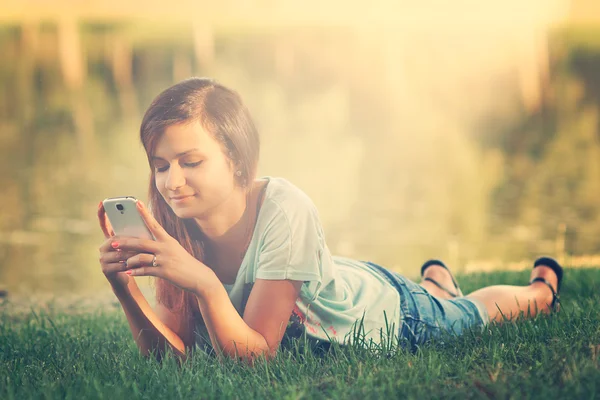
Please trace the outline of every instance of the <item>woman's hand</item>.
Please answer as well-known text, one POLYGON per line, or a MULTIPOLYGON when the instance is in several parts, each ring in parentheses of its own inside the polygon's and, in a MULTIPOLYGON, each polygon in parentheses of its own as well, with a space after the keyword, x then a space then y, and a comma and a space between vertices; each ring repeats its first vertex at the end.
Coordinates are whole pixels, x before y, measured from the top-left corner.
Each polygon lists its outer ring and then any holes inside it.
POLYGON ((151 240, 132 237, 112 237, 112 247, 121 250, 126 254, 135 253, 126 260, 126 273, 131 276, 153 276, 162 278, 183 289, 199 295, 214 284, 218 279, 212 270, 194 257, 180 245, 178 241, 169 235, 150 213, 140 200, 137 200, 137 207, 144 221, 156 240, 151 240), (156 265, 152 266, 155 259, 156 265))
POLYGON ((105 212, 102 201, 99 203, 98 210, 98 219, 106 240, 99 249, 100 255, 99 260, 104 274, 112 286, 121 287, 126 287, 129 282, 129 276, 123 272, 126 268, 124 262, 126 259, 135 254, 129 254, 113 248, 111 246, 115 234, 105 212))

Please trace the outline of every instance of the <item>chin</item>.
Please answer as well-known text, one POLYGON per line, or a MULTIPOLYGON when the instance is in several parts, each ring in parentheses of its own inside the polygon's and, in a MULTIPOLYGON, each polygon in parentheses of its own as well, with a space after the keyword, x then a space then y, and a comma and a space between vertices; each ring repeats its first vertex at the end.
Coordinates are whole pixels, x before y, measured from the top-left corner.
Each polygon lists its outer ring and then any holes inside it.
POLYGON ((207 210, 190 207, 183 207, 171 206, 172 210, 176 216, 182 219, 201 218, 206 212, 207 210))
POLYGON ((184 219, 191 218, 194 216, 191 214, 194 214, 192 210, 183 207, 171 206, 170 206, 174 214, 178 217, 184 219))

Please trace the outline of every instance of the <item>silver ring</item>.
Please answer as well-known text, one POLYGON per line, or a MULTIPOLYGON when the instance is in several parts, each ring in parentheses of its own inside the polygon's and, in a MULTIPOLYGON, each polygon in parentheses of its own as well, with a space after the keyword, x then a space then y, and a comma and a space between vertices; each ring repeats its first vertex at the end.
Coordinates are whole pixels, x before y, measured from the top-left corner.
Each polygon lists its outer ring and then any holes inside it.
POLYGON ((154 255, 152 262, 152 266, 154 267, 158 267, 158 265, 156 261, 156 255, 154 255))

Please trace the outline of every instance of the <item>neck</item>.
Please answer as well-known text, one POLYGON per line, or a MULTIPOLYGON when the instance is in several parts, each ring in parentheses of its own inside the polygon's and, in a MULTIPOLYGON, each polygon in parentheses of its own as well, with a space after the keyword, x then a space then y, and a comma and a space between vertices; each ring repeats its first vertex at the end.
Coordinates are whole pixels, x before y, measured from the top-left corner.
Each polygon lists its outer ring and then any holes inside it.
POLYGON ((232 194, 226 201, 219 205, 218 210, 215 210, 204 218, 195 218, 196 222, 206 237, 207 245, 215 249, 225 248, 238 242, 246 236, 247 228, 250 221, 250 207, 247 207, 247 199, 251 196, 243 191, 236 190, 232 194))

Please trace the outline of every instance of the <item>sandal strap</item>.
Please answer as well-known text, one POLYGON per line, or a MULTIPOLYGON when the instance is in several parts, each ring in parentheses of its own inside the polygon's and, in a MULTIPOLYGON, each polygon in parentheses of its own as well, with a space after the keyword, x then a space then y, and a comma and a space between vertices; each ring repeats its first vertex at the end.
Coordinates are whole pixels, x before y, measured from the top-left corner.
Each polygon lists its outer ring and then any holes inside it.
MULTIPOLYGON (((432 283, 435 285, 446 292, 451 296, 453 297, 457 297, 461 296, 461 294, 454 293, 452 292, 446 287, 442 285, 433 279, 427 277, 422 280, 433 282, 432 283)), ((459 292, 460 293, 460 289, 459 292)))
POLYGON ((541 265, 546 266, 553 270, 557 277, 557 288, 556 293, 560 293, 561 286, 563 275, 563 269, 558 262, 554 259, 550 257, 539 257, 534 263, 533 269, 541 265))
POLYGON ((550 306, 554 311, 556 305, 561 302, 560 301, 559 295, 554 289, 550 283, 544 278, 540 277, 537 277, 530 281, 530 285, 534 283, 535 282, 541 282, 547 285, 550 289, 553 295, 553 300, 550 306))
POLYGON ((436 259, 431 259, 424 263, 421 268, 421 276, 424 274, 425 270, 431 266, 440 266, 446 269, 448 269, 446 265, 441 261, 436 259))
POLYGON ((421 269, 421 277, 427 268, 431 266, 440 266, 448 271, 456 291, 456 293, 451 292, 448 288, 444 287, 434 280, 430 278, 424 278, 424 279, 432 282, 441 289, 445 291, 449 294, 454 297, 462 297, 463 294, 458 283, 455 279, 452 273, 448 267, 441 261, 436 259, 432 259, 424 263, 421 269))

